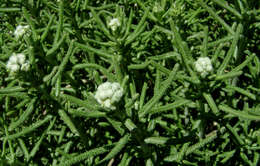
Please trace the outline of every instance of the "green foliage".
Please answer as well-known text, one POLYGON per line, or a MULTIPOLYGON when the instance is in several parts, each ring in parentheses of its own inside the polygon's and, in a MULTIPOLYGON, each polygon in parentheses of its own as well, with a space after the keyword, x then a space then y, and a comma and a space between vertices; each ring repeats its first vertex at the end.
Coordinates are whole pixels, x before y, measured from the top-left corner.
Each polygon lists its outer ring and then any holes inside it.
POLYGON ((0 0, 0 166, 19 165, 33 166, 37 165, 68 166, 117 165, 121 166, 132 165, 232 165, 246 165, 255 166, 259 165, 260 135, 259 123, 260 117, 260 63, 259 59, 260 45, 260 4, 253 0, 237 0, 233 1, 215 0, 145 0, 105 0, 101 1, 87 0, 56 0, 0 0), (114 104, 117 109, 111 110, 101 106, 95 98, 95 93, 99 85, 107 81, 120 83, 124 91, 121 100, 114 104), (7 62, 13 53, 23 53, 30 62, 30 70, 11 74, 7 69, 7 62), (214 70, 203 78, 197 73, 194 63, 200 57, 209 57, 214 70), (16 39, 14 33, 18 25, 28 25, 30 30, 16 39), (120 24, 113 30, 109 24, 112 18, 117 18, 120 24))

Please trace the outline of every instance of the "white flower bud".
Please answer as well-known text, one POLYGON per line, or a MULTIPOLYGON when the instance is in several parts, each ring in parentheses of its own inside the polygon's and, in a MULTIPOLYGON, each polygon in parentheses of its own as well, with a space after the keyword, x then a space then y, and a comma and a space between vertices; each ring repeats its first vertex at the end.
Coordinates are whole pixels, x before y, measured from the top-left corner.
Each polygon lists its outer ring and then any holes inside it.
POLYGON ((199 73, 200 73, 201 76, 204 77, 207 75, 209 75, 207 74, 213 70, 213 68, 211 62, 211 60, 207 57, 201 57, 195 62, 194 66, 195 64, 195 70, 199 73))
POLYGON ((116 108, 113 104, 116 102, 120 101, 120 100, 123 95, 123 90, 119 83, 116 83, 106 82, 102 84, 97 88, 97 91, 94 97, 101 105, 107 108, 113 109, 112 110, 116 108))
POLYGON ((18 72, 20 70, 24 71, 28 71, 30 67, 29 61, 26 61, 26 59, 25 55, 21 53, 17 54, 13 53, 11 57, 9 59, 7 63, 6 68, 12 73, 18 72))
POLYGON ((16 55, 18 63, 21 65, 25 63, 26 58, 24 54, 20 53, 16 55))
POLYGON ((111 85, 112 86, 112 90, 115 91, 121 88, 119 83, 116 82, 111 85))
POLYGON ((120 89, 116 91, 113 95, 111 101, 112 103, 120 101, 120 100, 123 95, 123 90, 120 89))
POLYGON ((105 100, 103 104, 104 104, 105 107, 110 108, 111 107, 111 103, 110 99, 106 99, 108 100, 105 100))
POLYGON ((9 58, 8 63, 15 64, 18 62, 18 59, 16 54, 11 54, 13 55, 9 58))
POLYGON ((103 95, 100 95, 100 99, 103 100, 104 100, 111 97, 113 94, 113 93, 112 89, 108 88, 110 89, 106 89, 100 93, 103 95))
POLYGON ((100 85, 99 84, 98 90, 101 90, 99 91, 109 89, 111 88, 111 83, 110 82, 106 82, 104 83, 100 85))
POLYGON ((108 26, 113 30, 111 31, 115 31, 117 28, 117 26, 118 28, 121 24, 118 18, 114 18, 112 19, 111 19, 109 23, 108 22, 108 26))
POLYGON ((18 72, 20 67, 19 65, 15 64, 11 64, 8 69, 12 72, 18 72))
POLYGON ((17 39, 24 35, 29 29, 29 25, 23 26, 22 25, 18 25, 16 28, 16 31, 15 29, 14 34, 17 39))
POLYGON ((6 67, 9 71, 12 65, 12 63, 8 61, 6 67))
POLYGON ((95 99, 99 102, 97 103, 102 103, 102 99, 101 101, 100 96, 101 96, 100 93, 96 93, 94 97, 95 97, 95 99))

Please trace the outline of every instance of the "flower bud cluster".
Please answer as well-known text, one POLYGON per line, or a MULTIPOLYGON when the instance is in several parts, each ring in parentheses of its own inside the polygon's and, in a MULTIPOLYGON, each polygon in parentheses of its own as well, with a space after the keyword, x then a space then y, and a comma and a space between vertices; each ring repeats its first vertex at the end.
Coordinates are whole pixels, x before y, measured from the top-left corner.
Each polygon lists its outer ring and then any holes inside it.
POLYGON ((22 36, 28 31, 29 31, 29 27, 30 29, 29 25, 24 26, 20 25, 18 25, 15 30, 14 33, 15 37, 18 39, 22 36))
POLYGON ((102 106, 113 110, 116 108, 113 104, 119 101, 123 95, 123 88, 119 85, 121 84, 114 82, 116 83, 106 82, 102 84, 97 88, 97 91, 94 97, 102 106))
POLYGON ((19 53, 17 54, 13 53, 10 57, 8 61, 6 66, 8 70, 12 73, 15 73, 21 70, 22 71, 28 71, 30 67, 29 61, 27 60, 26 59, 25 55, 23 53, 19 53))
POLYGON ((111 19, 109 23, 108 22, 108 26, 113 30, 111 31, 115 31, 121 24, 118 18, 115 18, 111 19))
POLYGON ((213 69, 211 61, 208 57, 200 57, 195 63, 195 70, 199 73, 200 73, 201 76, 204 77, 209 74, 209 71, 210 73, 213 69))

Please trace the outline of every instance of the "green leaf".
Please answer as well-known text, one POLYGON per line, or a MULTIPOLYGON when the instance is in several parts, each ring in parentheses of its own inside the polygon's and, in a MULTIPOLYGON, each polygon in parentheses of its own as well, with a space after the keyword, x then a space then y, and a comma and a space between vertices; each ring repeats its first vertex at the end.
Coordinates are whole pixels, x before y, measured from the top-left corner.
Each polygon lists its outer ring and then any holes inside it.
POLYGON ((103 159, 98 163, 100 164, 114 157, 120 152, 121 152, 121 150, 125 147, 129 140, 130 136, 131 135, 127 134, 119 140, 116 144, 114 148, 106 155, 104 159, 103 159))
POLYGON ((34 131, 38 128, 43 125, 51 119, 52 117, 51 115, 47 115, 43 120, 40 120, 28 127, 23 128, 22 131, 19 132, 8 136, 4 137, 5 139, 10 140, 18 138, 25 135, 26 134, 27 134, 34 131))
POLYGON ((97 111, 81 110, 73 109, 69 109, 68 112, 73 115, 76 116, 90 118, 95 118, 106 117, 106 113, 104 112, 97 111))
POLYGON ((213 18, 221 24, 222 24, 222 25, 229 33, 234 34, 234 32, 230 26, 219 16, 217 15, 216 11, 215 11, 211 8, 205 3, 201 0, 197 0, 201 5, 201 6, 207 10, 213 18))
POLYGON ((61 94, 60 97, 67 100, 80 106, 82 106, 90 110, 94 110, 103 109, 100 107, 96 106, 91 103, 87 102, 89 101, 84 101, 73 96, 72 96, 65 94, 61 94))
POLYGON ((148 144, 163 145, 165 145, 169 139, 170 138, 164 137, 149 137, 145 139, 144 142, 148 144))
POLYGON ((203 93, 204 98, 205 98, 209 105, 215 115, 218 115, 219 113, 218 107, 217 107, 216 103, 215 103, 213 98, 212 98, 211 94, 207 93, 203 93))
POLYGON ((74 164, 78 163, 89 158, 94 157, 101 154, 105 153, 110 150, 113 145, 107 145, 105 146, 93 149, 90 150, 75 156, 71 156, 70 158, 65 160, 66 161, 62 161, 59 165, 60 166, 70 166, 74 164))
POLYGON ((0 89, 0 94, 4 94, 15 93, 24 91, 25 89, 21 87, 17 86, 13 87, 9 87, 0 89))
POLYGON ((33 98, 31 102, 29 104, 27 108, 17 121, 15 121, 9 125, 9 126, 8 130, 11 131, 16 128, 20 125, 27 119, 28 119, 28 118, 31 114, 34 109, 34 105, 37 99, 38 98, 33 98))
POLYGON ((69 128, 72 132, 78 135, 79 135, 79 132, 75 126, 71 119, 65 112, 65 111, 60 109, 58 112, 61 118, 64 122, 69 128))
POLYGON ((233 115, 234 116, 245 119, 252 120, 260 120, 260 116, 247 114, 247 113, 236 110, 226 105, 222 104, 219 106, 219 108, 220 110, 225 111, 225 112, 233 115))
POLYGON ((178 100, 172 103, 157 107, 153 108, 150 110, 150 114, 154 114, 161 113, 165 111, 172 110, 179 107, 184 105, 190 103, 191 101, 183 99, 179 99, 181 100, 178 100))
POLYGON ((152 97, 152 99, 151 99, 145 104, 143 108, 139 113, 139 118, 144 117, 146 114, 150 113, 151 108, 157 103, 164 94, 171 84, 174 78, 176 78, 173 76, 175 76, 179 66, 177 63, 174 68, 171 72, 169 76, 162 86, 159 92, 152 97))
POLYGON ((196 144, 193 145, 188 148, 185 154, 187 156, 194 152, 194 151, 203 147, 207 144, 211 142, 215 139, 217 138, 217 133, 218 132, 214 131, 212 132, 206 136, 207 137, 196 144))

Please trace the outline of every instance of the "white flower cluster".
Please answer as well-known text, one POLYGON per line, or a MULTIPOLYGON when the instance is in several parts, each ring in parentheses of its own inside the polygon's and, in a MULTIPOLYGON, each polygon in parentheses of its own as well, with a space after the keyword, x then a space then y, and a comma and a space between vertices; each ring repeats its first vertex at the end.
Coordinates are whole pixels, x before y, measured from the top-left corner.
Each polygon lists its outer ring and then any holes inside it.
POLYGON ((14 32, 15 37, 18 39, 26 33, 29 29, 29 25, 23 26, 22 25, 18 25, 16 28, 16 30, 14 32))
POLYGON ((15 73, 19 71, 19 70, 24 71, 28 71, 30 67, 29 61, 27 60, 26 59, 25 55, 21 53, 17 54, 13 53, 11 57, 9 59, 6 66, 8 70, 12 73, 15 73))
POLYGON ((201 76, 204 77, 207 75, 209 75, 207 74, 213 70, 213 68, 211 62, 211 60, 207 57, 200 57, 195 63, 195 68, 198 73, 200 73, 201 76))
POLYGON ((113 30, 111 31, 115 31, 117 28, 117 26, 118 28, 121 24, 118 18, 114 18, 112 19, 111 19, 109 23, 108 22, 108 26, 113 30))
POLYGON ((116 108, 113 104, 116 102, 120 101, 120 100, 123 95, 123 88, 119 85, 121 84, 114 82, 116 83, 106 82, 102 84, 97 88, 97 91, 95 95, 95 99, 104 107, 114 110, 116 108))

